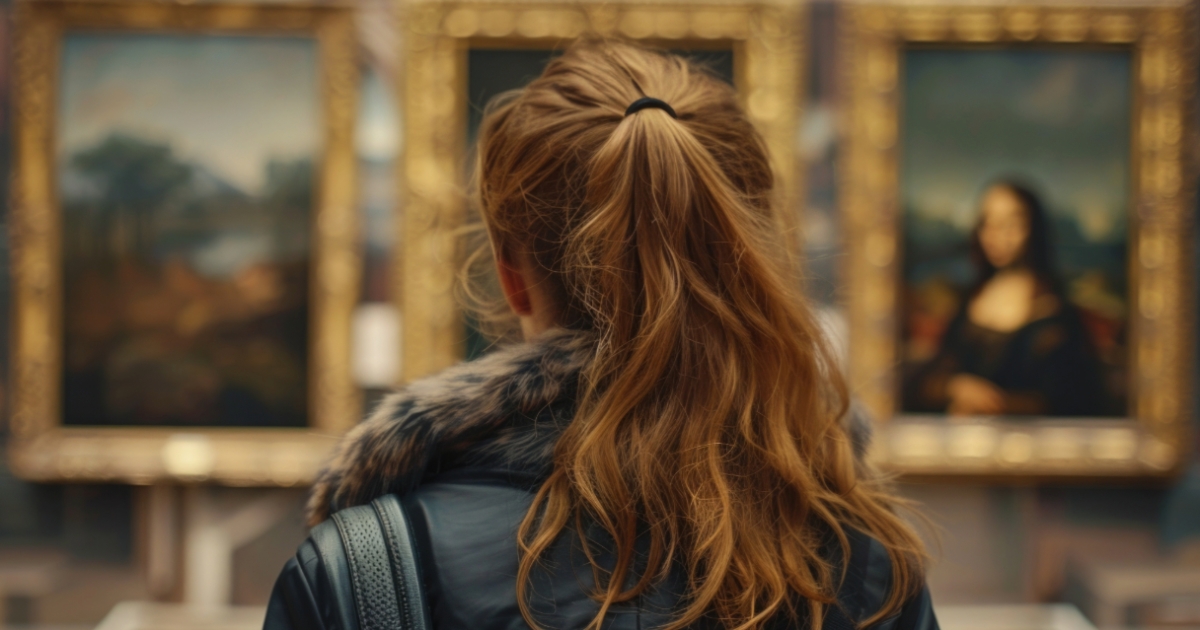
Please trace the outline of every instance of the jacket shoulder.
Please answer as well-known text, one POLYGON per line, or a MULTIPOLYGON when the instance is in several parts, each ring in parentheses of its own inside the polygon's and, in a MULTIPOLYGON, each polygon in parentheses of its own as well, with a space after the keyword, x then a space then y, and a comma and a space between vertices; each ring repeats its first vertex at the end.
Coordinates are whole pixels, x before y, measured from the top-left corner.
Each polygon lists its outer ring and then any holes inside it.
POLYGON ((343 553, 332 551, 341 549, 340 536, 333 521, 325 521, 312 529, 308 538, 301 544, 296 553, 286 564, 275 584, 268 605, 264 630, 359 630, 355 610, 348 563, 343 553))
MULTIPOLYGON (((860 621, 869 618, 882 608, 892 591, 892 575, 893 563, 883 544, 873 537, 856 529, 846 528, 846 533, 850 548, 848 564, 837 598, 841 609, 851 620, 860 621)), ((923 584, 919 591, 908 598, 899 612, 870 626, 871 630, 939 630, 927 588, 923 584)))

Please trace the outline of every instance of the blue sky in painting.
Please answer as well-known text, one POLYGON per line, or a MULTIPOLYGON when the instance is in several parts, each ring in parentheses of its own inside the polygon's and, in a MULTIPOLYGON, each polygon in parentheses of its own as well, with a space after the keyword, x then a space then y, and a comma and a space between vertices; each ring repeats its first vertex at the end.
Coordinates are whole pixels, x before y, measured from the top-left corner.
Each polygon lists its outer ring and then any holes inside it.
POLYGON ((1052 212, 1075 220, 1082 236, 1092 242, 1121 241, 1129 204, 1129 148, 1131 129, 1131 69, 1129 52, 1120 50, 1006 49, 984 50, 917 49, 906 52, 901 153, 904 208, 924 219, 945 222, 964 232, 976 221, 975 203, 982 186, 997 176, 1018 175, 1041 189, 1052 212))
POLYGON ((245 192, 257 195, 264 185, 266 164, 272 159, 291 160, 317 156, 321 135, 316 41, 312 38, 294 37, 69 33, 65 39, 60 67, 58 148, 60 159, 95 145, 116 132, 169 144, 182 159, 202 165, 245 192))

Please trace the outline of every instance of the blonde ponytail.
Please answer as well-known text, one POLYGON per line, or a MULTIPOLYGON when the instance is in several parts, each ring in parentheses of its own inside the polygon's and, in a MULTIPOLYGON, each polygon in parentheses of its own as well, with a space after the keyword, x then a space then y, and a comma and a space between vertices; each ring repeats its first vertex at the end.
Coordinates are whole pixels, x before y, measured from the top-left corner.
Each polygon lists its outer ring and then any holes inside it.
POLYGON ((892 559, 894 592, 876 619, 894 613, 919 583, 923 550, 914 534, 894 512, 894 500, 872 479, 861 478, 839 417, 846 411, 847 393, 790 268, 771 214, 771 173, 762 141, 739 108, 732 88, 679 58, 617 43, 584 43, 573 46, 524 91, 489 111, 483 124, 480 149, 480 205, 494 246, 500 256, 525 256, 539 269, 563 313, 563 324, 593 329, 600 340, 595 360, 584 375, 576 418, 557 444, 555 465, 521 526, 518 593, 527 622, 537 627, 528 605, 528 584, 537 561, 566 527, 592 521, 615 541, 616 565, 606 570, 594 564, 601 607, 595 628, 611 605, 637 597, 674 566, 684 567, 692 591, 671 629, 711 616, 730 628, 759 628, 776 615, 804 615, 817 628, 840 578, 821 551, 824 537, 834 535, 848 552, 844 527, 856 527, 881 541, 892 559), (625 115, 627 105, 648 95, 670 104, 679 118, 656 107, 625 115), (641 534, 650 544, 631 588, 635 541, 641 534))

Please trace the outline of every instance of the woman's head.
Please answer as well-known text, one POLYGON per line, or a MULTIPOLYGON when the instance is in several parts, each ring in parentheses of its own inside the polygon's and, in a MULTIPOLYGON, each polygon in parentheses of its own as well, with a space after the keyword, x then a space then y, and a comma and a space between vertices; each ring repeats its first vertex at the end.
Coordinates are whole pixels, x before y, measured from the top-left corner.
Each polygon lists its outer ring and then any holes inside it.
POLYGON ((1006 179, 994 182, 985 189, 979 200, 979 218, 972 236, 973 255, 981 271, 981 281, 991 277, 998 270, 1011 267, 1025 267, 1047 280, 1054 278, 1048 220, 1040 199, 1031 188, 1015 181, 1006 179))
POLYGON ((691 579, 692 595, 675 628, 711 615, 728 627, 753 628, 804 598, 816 620, 835 589, 836 576, 820 548, 830 534, 845 542, 842 526, 859 527, 882 541, 893 558, 896 589, 888 614, 911 587, 919 571, 920 543, 892 511, 894 501, 861 473, 839 419, 846 409, 846 388, 805 302, 772 213, 772 172, 762 140, 741 110, 732 87, 680 58, 624 44, 585 42, 571 47, 526 88, 490 106, 480 131, 480 206, 497 259, 505 266, 522 268, 555 304, 559 324, 592 330, 599 340, 594 361, 583 376, 578 412, 556 446, 555 465, 522 526, 521 594, 540 555, 565 528, 586 519, 600 525, 615 540, 616 567, 596 573, 602 616, 611 604, 635 597, 672 566, 683 566, 691 579), (659 98, 675 110, 650 108, 626 115, 627 106, 644 97, 659 98), (625 581, 635 563, 634 539, 641 535, 648 546, 637 554, 639 580, 625 581))
MULTIPOLYGON (((634 261, 627 241, 652 230, 674 248, 712 240, 700 232, 720 229, 715 215, 703 217, 704 205, 712 206, 713 200, 700 198, 696 177, 723 178, 756 223, 769 224, 772 174, 762 141, 739 108, 733 88, 707 72, 673 56, 612 44, 581 44, 550 63, 542 76, 522 91, 500 98, 490 108, 480 133, 480 204, 497 258, 532 270, 541 288, 559 304, 561 323, 574 327, 590 327, 628 309, 626 304, 606 303, 613 293, 595 290, 614 281, 629 287, 639 281, 630 275, 637 263, 652 259, 651 252, 641 251, 642 261, 634 261), (678 118, 659 108, 647 108, 626 117, 627 106, 646 95, 660 99, 672 107, 678 118), (599 256, 624 256, 621 267, 601 266, 599 256)), ((709 257, 701 252, 691 252, 697 260, 709 257)), ((642 238, 643 246, 658 240, 642 238)))

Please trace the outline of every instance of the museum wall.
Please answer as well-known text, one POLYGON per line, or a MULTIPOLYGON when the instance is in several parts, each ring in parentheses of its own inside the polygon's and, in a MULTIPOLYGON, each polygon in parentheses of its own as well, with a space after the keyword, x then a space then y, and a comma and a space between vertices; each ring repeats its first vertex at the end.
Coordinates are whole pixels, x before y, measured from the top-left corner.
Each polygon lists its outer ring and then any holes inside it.
MULTIPOLYGON (((897 486, 928 519, 934 558, 929 580, 935 604, 1071 601, 1091 615, 1097 607, 1097 577, 1114 567, 1200 566, 1200 464, 1193 460, 1168 477, 1051 479, 1000 475, 902 475, 897 486)), ((153 500, 149 486, 98 482, 39 483, 21 479, 10 469, 7 451, 0 451, 0 573, 27 570, 20 579, 30 588, 13 588, 0 578, 2 623, 94 624, 118 601, 137 599, 179 600, 184 590, 179 582, 156 583, 148 566, 147 519, 153 500)), ((360 79, 356 142, 358 239, 364 253, 355 316, 365 334, 357 381, 365 390, 356 406, 370 408, 401 369, 396 358, 378 348, 395 348, 391 302, 399 285, 392 265, 405 209, 395 179, 405 140, 398 112, 404 102, 398 59, 404 43, 394 27, 394 10, 382 2, 365 2, 357 18, 360 79)), ((834 337, 844 346, 848 332, 846 266, 848 230, 844 218, 845 136, 847 87, 839 30, 848 10, 844 4, 813 1, 800 31, 806 36, 805 112, 795 125, 803 194, 797 214, 803 237, 807 289, 834 337)), ((231 513, 270 494, 283 506, 276 522, 239 547, 234 555, 231 600, 234 604, 263 605, 276 572, 306 534, 302 521, 303 490, 220 487, 206 490, 205 502, 231 513)), ((2 0, 0 26, 0 161, 9 172, 13 160, 12 60, 13 0, 2 0)), ((1200 620, 1194 600, 1180 612, 1154 600, 1125 612, 1121 623, 1171 625, 1173 619, 1200 620)), ((11 313, 10 222, 6 213, 0 227, 0 326, 9 331, 11 313)), ((1200 293, 1200 238, 1189 232, 1187 284, 1181 287, 1186 303, 1200 293)), ((0 337, 0 369, 11 376, 11 336, 0 337)), ((1186 406, 1195 411, 1200 372, 1189 372, 1186 406)), ((1187 142, 1191 157, 1200 157, 1200 124, 1192 124, 1187 142)), ((11 377, 0 381, 0 407, 9 418, 11 377)), ((1200 339, 1200 323, 1194 309, 1187 313, 1191 347, 1200 339)), ((1200 422, 1192 411, 1188 449, 1196 451, 1200 422)), ((1190 187, 1200 181, 1194 158, 1185 176, 1190 187)), ((0 199, 10 199, 11 177, 0 178, 0 199)), ((1193 202, 1184 224, 1193 225, 1200 210, 1193 202)), ((1188 52, 1195 57, 1200 49, 1192 39, 1188 52)), ((10 441, 6 424, 0 439, 10 441)), ((184 489, 179 505, 189 504, 184 489)), ((1189 117, 1200 123, 1195 107, 1189 117)))

